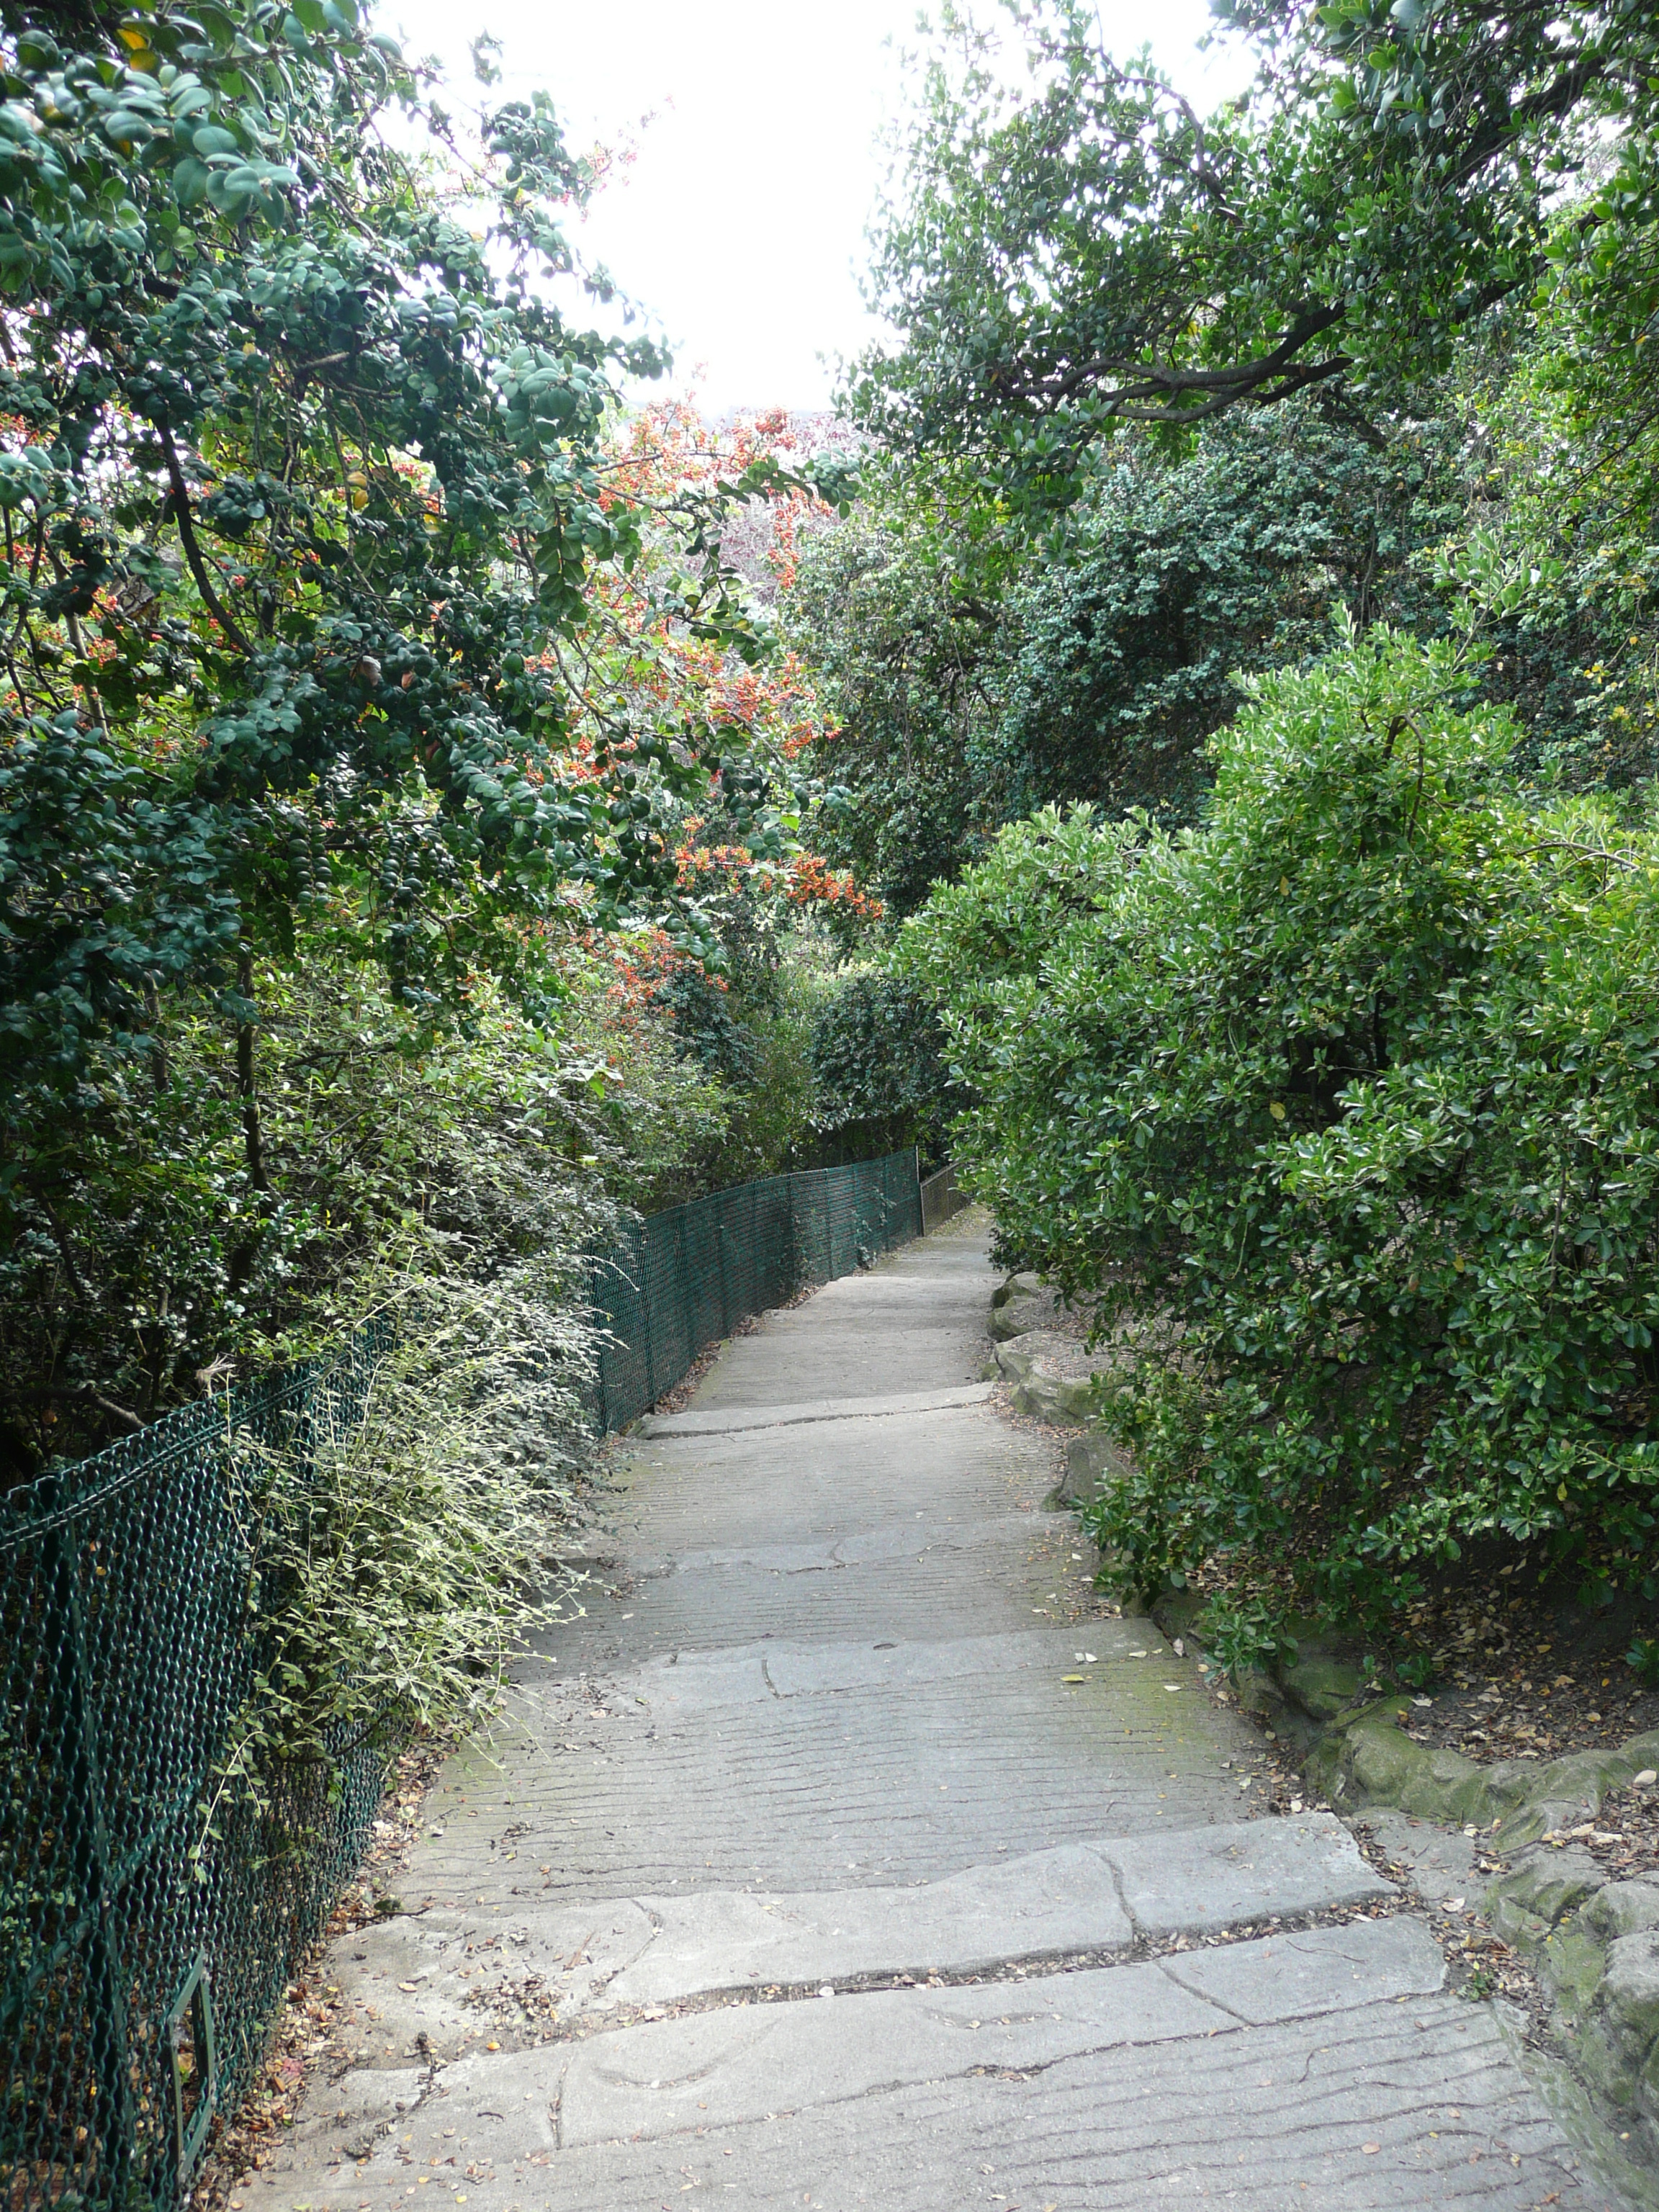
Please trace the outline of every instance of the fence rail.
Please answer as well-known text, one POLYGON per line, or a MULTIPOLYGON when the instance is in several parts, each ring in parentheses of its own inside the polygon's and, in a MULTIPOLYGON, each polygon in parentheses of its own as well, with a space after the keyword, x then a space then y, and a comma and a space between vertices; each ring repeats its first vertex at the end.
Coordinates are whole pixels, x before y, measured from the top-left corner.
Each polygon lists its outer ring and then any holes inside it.
MULTIPOLYGON (((335 1764, 275 1771, 261 1799, 214 1796, 229 1741, 259 1691, 260 1540, 242 1506, 252 1460, 280 1455, 290 1479, 304 1480, 317 1438, 353 1422, 390 1338, 377 1323, 329 1358, 175 1413, 76 1468, 48 1475, 0 1501, 0 2207, 6 2212, 129 2212, 174 2201, 198 2159, 215 2112, 230 2111, 253 2080, 282 1990, 361 1858, 385 1776, 384 1752, 343 1746, 335 1764)), ((802 1287, 846 1273, 923 1225, 914 1153, 853 1166, 775 1177, 678 1207, 639 1224, 597 1272, 601 1427, 623 1426, 677 1382, 707 1344, 802 1287)))

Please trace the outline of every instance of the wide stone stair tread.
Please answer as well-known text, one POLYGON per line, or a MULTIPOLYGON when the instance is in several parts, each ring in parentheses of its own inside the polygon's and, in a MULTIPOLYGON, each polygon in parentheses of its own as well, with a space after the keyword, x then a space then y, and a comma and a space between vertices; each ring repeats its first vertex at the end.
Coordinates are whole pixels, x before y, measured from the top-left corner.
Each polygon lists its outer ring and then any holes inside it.
MULTIPOLYGON (((968 1868, 931 1882, 788 1893, 701 1889, 644 1893, 605 1905, 525 1899, 506 1925, 512 1976, 538 1978, 568 2026, 577 2014, 771 1988, 819 1990, 874 1978, 978 1974, 1182 1934, 1193 1936, 1397 1898, 1399 1893, 1362 1859, 1347 1830, 1327 1814, 1219 1825, 1168 1836, 1093 1838, 968 1868)), ((443 2041, 464 2019, 469 1917, 465 1909, 430 1907, 418 1917, 366 1932, 341 1973, 343 1990, 394 2021, 399 2039, 443 2041)))
POLYGON ((989 1383, 968 1383, 930 1391, 905 1392, 873 1396, 842 1396, 807 1401, 791 1401, 690 1411, 669 1416, 647 1416, 638 1424, 636 1433, 644 1438, 739 1433, 756 1429, 830 1421, 866 1420, 897 1415, 950 1410, 988 1402, 994 1394, 989 1383))
POLYGON ((436 2160, 468 2159, 468 2201, 483 2207, 648 2208, 710 2189, 722 2203, 897 2205, 946 2212, 967 2204, 1113 2206, 1226 2201, 1266 2205, 1534 2207, 1607 2205, 1528 2093, 1489 2011, 1443 1996, 1440 1949, 1419 1922, 1399 1916, 1303 1930, 1123 1966, 958 1987, 927 1987, 716 2008, 513 2053, 482 2054, 445 2069, 438 2085, 365 2160, 312 2203, 391 2201, 436 2160))

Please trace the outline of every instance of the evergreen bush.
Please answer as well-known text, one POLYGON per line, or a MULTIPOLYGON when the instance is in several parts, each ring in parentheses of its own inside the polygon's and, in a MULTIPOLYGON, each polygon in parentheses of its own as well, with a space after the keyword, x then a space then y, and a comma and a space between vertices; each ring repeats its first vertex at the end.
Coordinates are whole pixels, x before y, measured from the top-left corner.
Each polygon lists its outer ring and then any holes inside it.
POLYGON ((957 1073, 981 1094, 960 1126, 957 1152, 997 1214, 1006 1256, 1098 1298, 1098 1329, 1117 1332, 1101 1413, 1134 1450, 1134 1469, 1095 1513, 1121 1584, 1148 1590, 1218 1567, 1213 1627, 1236 1656, 1272 1643, 1293 1610, 1377 1622, 1417 1596, 1428 1569, 1493 1537, 1623 1586, 1649 1581, 1659 1457, 1655 1401, 1659 1231, 1659 839, 1592 799, 1528 805, 1504 776, 1516 729, 1450 648, 1352 631, 1313 669, 1254 678, 1244 712, 1215 742, 1216 787, 1203 826, 1186 836, 1051 810, 1005 832, 994 853, 907 926, 902 963, 943 1007, 957 1073))

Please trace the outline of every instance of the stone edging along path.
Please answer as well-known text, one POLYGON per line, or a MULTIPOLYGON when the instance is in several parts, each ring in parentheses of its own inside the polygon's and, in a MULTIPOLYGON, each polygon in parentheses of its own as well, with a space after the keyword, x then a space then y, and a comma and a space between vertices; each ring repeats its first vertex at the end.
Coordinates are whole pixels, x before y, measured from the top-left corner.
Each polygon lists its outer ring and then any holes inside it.
POLYGON ((1310 1683, 1305 1701, 1282 1679, 1279 1686, 1316 1727, 1304 1764, 1311 1783, 1346 1812, 1387 1807, 1451 1830, 1470 1846, 1467 1888, 1482 1891, 1471 1839, 1479 1833, 1485 1857, 1503 1869, 1484 1884, 1482 1907, 1495 1932, 1532 1964, 1548 1995, 1565 2047, 1591 2088, 1643 2138, 1649 2156, 1659 2160, 1659 1876, 1614 1879, 1583 1846, 1608 1794, 1634 1784, 1659 1787, 1659 1730, 1635 1736, 1618 1749, 1576 1753, 1534 1765, 1512 1760, 1483 1765, 1450 1749, 1418 1743, 1401 1727, 1410 1698, 1388 1698, 1326 1717, 1309 1710, 1321 1700, 1310 1683))
MULTIPOLYGON (((1609 1793, 1633 1785, 1659 1788, 1659 1729, 1636 1735, 1618 1749, 1582 1751, 1537 1764, 1512 1759, 1484 1765, 1452 1749, 1417 1742, 1401 1724, 1412 1709, 1409 1694, 1363 1701, 1360 1670, 1315 1650, 1273 1671, 1250 1670, 1233 1680, 1239 1702, 1297 1748, 1309 1784, 1347 1816, 1378 1810, 1412 1817, 1382 1824, 1377 1838, 1393 1861, 1407 1865, 1425 1901, 1439 1902, 1455 1890, 1475 1899, 1494 1932, 1532 1965, 1547 1995, 1564 2050, 1602 2106, 1659 2164, 1659 1871, 1615 1879, 1583 1847, 1609 1793)), ((990 1373, 1008 1385, 1014 1410, 1037 1419, 1070 1426, 1087 1424, 1097 1358, 1052 1324, 1060 1317, 1053 1295, 1032 1275, 1014 1275, 992 1295, 990 1373)), ((1068 1445, 1066 1470, 1050 1502, 1070 1507, 1087 1503, 1124 1463, 1120 1447, 1087 1425, 1068 1445)), ((1154 1604, 1152 1615, 1168 1633, 1190 1638, 1194 1603, 1176 1598, 1154 1604)))

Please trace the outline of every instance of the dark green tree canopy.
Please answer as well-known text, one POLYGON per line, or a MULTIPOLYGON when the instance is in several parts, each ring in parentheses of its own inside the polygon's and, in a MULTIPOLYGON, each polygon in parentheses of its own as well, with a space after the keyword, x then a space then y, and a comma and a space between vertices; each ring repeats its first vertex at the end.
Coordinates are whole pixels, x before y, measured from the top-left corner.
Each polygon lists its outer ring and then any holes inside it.
POLYGON ((1548 194, 1574 185, 1599 131, 1613 133, 1614 173, 1556 244, 1619 299, 1623 344, 1632 347, 1654 303, 1650 263, 1629 274, 1629 239, 1651 234, 1659 30, 1644 0, 1486 6, 1484 0, 1237 0, 1225 12, 1263 44, 1263 67, 1254 94, 1206 122, 1145 61, 1123 68, 1100 51, 1094 13, 1078 0, 1010 1, 1033 69, 1029 96, 1011 96, 981 33, 954 16, 908 134, 907 196, 889 210, 873 281, 878 305, 906 336, 896 352, 866 358, 854 394, 864 420, 891 444, 996 457, 1002 479, 1048 498, 1069 485, 1080 452, 1120 422, 1183 428, 1244 401, 1262 404, 1338 382, 1387 399, 1447 362, 1454 337, 1497 302, 1529 290, 1547 268, 1548 194))
POLYGON ((580 703, 600 742, 575 745, 562 648, 586 618, 593 564, 632 561, 645 526, 678 528, 684 557, 665 584, 678 617, 702 634, 756 649, 719 562, 720 488, 673 517, 648 516, 609 491, 599 433, 616 372, 659 365, 649 343, 611 343, 572 329, 549 301, 546 280, 574 267, 560 225, 593 184, 544 98, 496 106, 463 141, 388 40, 370 35, 356 0, 143 0, 131 9, 5 3, 0 9, 0 505, 7 569, 0 659, 0 1059, 11 1090, 76 1084, 97 1038, 144 1031, 158 991, 180 980, 237 990, 251 953, 281 945, 329 896, 417 1014, 462 1002, 480 966, 533 982, 535 937, 585 884, 597 921, 672 892, 674 863, 656 821, 665 798, 705 782, 727 741, 718 730, 658 727, 601 699, 580 703))
POLYGON ((997 794, 988 780, 987 726, 994 706, 985 679, 998 645, 1000 611, 957 590, 959 564, 947 538, 933 534, 904 487, 887 486, 880 504, 809 542, 781 610, 789 635, 810 663, 836 722, 832 735, 814 750, 825 787, 812 832, 825 855, 878 891, 891 917, 902 917, 923 902, 934 879, 953 875, 964 847, 974 848, 1002 817, 997 794))
POLYGON ((1006 814, 1015 817, 1055 800, 1089 799, 1115 812, 1142 806, 1170 821, 1193 818, 1211 778, 1206 741, 1238 711, 1240 677, 1310 660, 1330 647, 1332 614, 1346 606, 1361 623, 1408 610, 1434 628, 1440 614, 1411 556, 1449 531, 1461 516, 1455 423, 1401 424, 1385 440, 1313 396, 1265 416, 1244 411, 1206 427, 1178 463, 1164 462, 1143 437, 1126 440, 1099 464, 1066 522, 1010 589, 993 750, 1006 814))
POLYGON ((813 830, 828 852, 878 888, 891 921, 901 920, 985 849, 999 827, 1042 804, 1081 799, 1175 822, 1194 819, 1211 777, 1207 741, 1238 710, 1238 676, 1305 662, 1329 649, 1335 611, 1439 628, 1448 617, 1417 556, 1459 526, 1467 495, 1465 428, 1457 414, 1394 423, 1386 437, 1321 393, 1268 413, 1242 410, 1192 433, 1189 452, 1171 458, 1138 429, 1096 458, 1066 515, 1008 559, 1006 544, 918 495, 917 469, 867 472, 871 505, 858 520, 811 544, 782 608, 790 633, 817 671, 837 726, 816 751, 829 790, 813 830))
POLYGON ((945 1033, 934 1005, 896 974, 866 971, 854 974, 820 1007, 813 1026, 809 1054, 818 1087, 817 1125, 827 1136, 848 1139, 860 1153, 918 1145, 925 1171, 949 1158, 947 1131, 955 1115, 970 1103, 971 1093, 954 1081, 946 1061, 945 1033))

